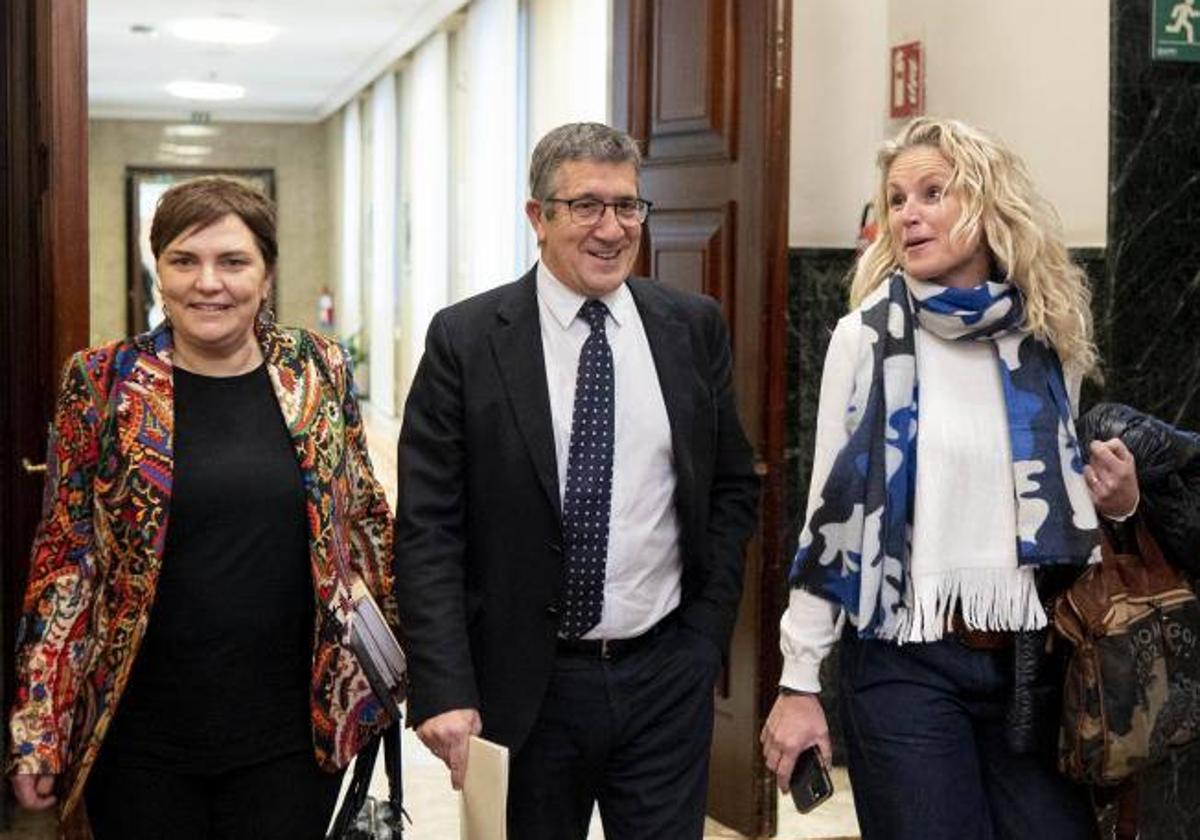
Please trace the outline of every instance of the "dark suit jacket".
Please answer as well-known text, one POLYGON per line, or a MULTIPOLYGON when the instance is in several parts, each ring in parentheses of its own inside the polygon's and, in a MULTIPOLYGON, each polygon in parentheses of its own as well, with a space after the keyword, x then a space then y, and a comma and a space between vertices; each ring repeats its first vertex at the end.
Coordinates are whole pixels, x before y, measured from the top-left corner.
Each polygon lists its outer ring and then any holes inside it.
MULTIPOLYGON (((429 326, 425 351, 407 401, 398 452, 399 479, 396 542, 396 587, 408 648, 411 685, 409 708, 412 725, 450 709, 475 707, 481 710, 484 736, 517 750, 533 726, 549 678, 557 636, 562 561, 559 487, 536 293, 536 270, 517 281, 439 311, 429 326)), ((728 334, 718 307, 711 298, 684 293, 648 280, 627 281, 645 327, 670 422, 677 483, 676 504, 681 529, 682 585, 681 622, 726 650, 741 590, 743 546, 755 526, 759 483, 752 469, 752 454, 735 410, 728 334)))

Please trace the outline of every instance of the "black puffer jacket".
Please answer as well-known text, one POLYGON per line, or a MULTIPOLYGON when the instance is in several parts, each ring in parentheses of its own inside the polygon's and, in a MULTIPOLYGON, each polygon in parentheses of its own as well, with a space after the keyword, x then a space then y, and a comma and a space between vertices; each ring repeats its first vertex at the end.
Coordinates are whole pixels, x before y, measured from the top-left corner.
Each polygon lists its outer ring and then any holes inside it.
POLYGON ((1101 403, 1092 408, 1077 422, 1077 432, 1081 445, 1086 448, 1091 441, 1120 438, 1135 458, 1141 499, 1138 514, 1158 542, 1167 560, 1196 577, 1200 577, 1200 435, 1178 429, 1159 419, 1119 403, 1101 403))
MULTIPOLYGON (((1123 404, 1101 403, 1092 408, 1077 423, 1077 435, 1085 453, 1090 442, 1120 438, 1135 458, 1141 500, 1137 513, 1158 541, 1168 561, 1200 579, 1200 435, 1181 430, 1123 404)), ((1020 753, 1043 751, 1052 755, 1060 721, 1062 681, 1068 649, 1062 644, 1047 646, 1050 629, 1017 633, 1013 650, 1015 677, 1008 713, 1007 734, 1010 747, 1020 753)), ((1049 615, 1049 603, 1071 583, 1080 570, 1075 567, 1047 567, 1038 571, 1038 590, 1049 615)), ((1124 541, 1120 533, 1112 533, 1119 545, 1124 541)))

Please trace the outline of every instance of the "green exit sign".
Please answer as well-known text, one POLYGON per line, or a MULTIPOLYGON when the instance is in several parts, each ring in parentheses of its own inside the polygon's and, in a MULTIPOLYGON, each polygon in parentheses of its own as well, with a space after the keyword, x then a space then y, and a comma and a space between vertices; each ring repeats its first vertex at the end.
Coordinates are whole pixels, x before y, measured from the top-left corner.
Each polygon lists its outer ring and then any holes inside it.
POLYGON ((1152 56, 1153 60, 1170 61, 1200 62, 1200 4, 1195 0, 1153 0, 1152 43, 1152 56))

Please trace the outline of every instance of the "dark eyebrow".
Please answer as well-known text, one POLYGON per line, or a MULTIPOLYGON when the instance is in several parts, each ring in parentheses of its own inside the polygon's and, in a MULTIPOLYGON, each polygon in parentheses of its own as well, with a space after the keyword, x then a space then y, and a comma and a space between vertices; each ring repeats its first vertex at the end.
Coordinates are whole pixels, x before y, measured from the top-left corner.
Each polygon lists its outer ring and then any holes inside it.
MULTIPOLYGON (((601 201, 607 201, 604 198, 592 192, 586 192, 569 200, 576 201, 586 199, 601 201)), ((636 194, 625 194, 613 198, 612 201, 616 202, 623 201, 634 201, 640 197, 636 194)))
MULTIPOLYGON (((168 247, 164 253, 164 256, 187 256, 196 257, 196 251, 187 248, 175 246, 176 247, 168 247)), ((247 249, 231 249, 217 254, 217 258, 224 258, 236 256, 241 256, 252 257, 251 251, 247 249)))

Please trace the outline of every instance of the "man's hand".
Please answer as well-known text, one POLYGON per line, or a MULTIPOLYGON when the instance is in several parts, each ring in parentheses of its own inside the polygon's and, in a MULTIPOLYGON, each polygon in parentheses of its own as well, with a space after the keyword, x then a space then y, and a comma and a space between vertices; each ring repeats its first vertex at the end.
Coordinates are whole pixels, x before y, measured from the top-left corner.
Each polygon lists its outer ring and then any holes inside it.
POLYGON ((451 772, 451 779, 454 790, 461 790, 467 766, 469 736, 481 734, 482 729, 481 718, 478 710, 472 708, 452 710, 427 719, 417 727, 416 734, 427 748, 445 763, 451 772))
POLYGON ((17 774, 12 777, 12 785, 15 797, 22 808, 33 811, 39 811, 44 810, 54 805, 57 799, 53 792, 56 781, 56 776, 51 774, 17 774))
POLYGON ((760 735, 766 767, 775 774, 779 790, 785 792, 789 789, 791 776, 797 758, 802 751, 815 744, 820 751, 823 763, 828 767, 831 762, 831 744, 826 719, 818 697, 813 694, 781 695, 776 700, 760 735))
POLYGON ((1099 512, 1109 518, 1122 518, 1134 512, 1140 499, 1134 456, 1119 438, 1103 441, 1092 441, 1089 447, 1090 461, 1084 468, 1084 475, 1094 504, 1099 512))

